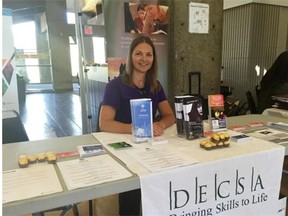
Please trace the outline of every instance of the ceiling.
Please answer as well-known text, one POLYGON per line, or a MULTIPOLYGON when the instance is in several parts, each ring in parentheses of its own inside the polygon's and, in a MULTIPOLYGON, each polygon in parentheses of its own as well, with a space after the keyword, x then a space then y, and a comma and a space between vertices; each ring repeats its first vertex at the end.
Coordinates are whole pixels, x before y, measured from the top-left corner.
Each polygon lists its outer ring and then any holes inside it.
MULTIPOLYGON (((39 11, 44 10, 40 8, 45 8, 46 2, 48 0, 2 0, 2 7, 5 8, 11 9, 13 12, 13 16, 18 14, 14 14, 16 13, 28 13, 32 14, 33 12, 37 12, 37 8, 39 11)), ((102 4, 102 0, 66 0, 67 11, 70 12, 78 11, 91 12, 96 12, 96 5, 102 4), (76 9, 74 8, 77 7, 76 9)))
POLYGON ((46 0, 2 0, 2 6, 3 8, 7 8, 13 10, 13 11, 22 10, 35 7, 44 6, 45 6, 46 2, 46 0))
POLYGON ((2 0, 2 7, 4 8, 11 9, 13 13, 13 24, 21 22, 29 21, 34 19, 35 14, 39 14, 44 12, 45 10, 46 4, 46 0, 2 0))
POLYGON ((102 5, 102 0, 2 0, 2 4, 3 8, 11 9, 13 13, 13 24, 30 21, 35 19, 35 15, 38 16, 46 11, 46 1, 66 1, 67 12, 80 12, 78 11, 84 12, 88 15, 92 17, 97 17, 97 21, 93 20, 97 24, 103 25, 103 20, 102 5))

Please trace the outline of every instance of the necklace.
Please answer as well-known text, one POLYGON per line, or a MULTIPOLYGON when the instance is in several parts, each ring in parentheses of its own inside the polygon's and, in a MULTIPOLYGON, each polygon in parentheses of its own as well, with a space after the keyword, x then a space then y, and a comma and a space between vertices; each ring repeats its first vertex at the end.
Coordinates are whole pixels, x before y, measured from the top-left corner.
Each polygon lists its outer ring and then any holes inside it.
POLYGON ((137 91, 140 93, 143 98, 148 97, 148 93, 146 89, 143 87, 144 88, 139 88, 136 86, 137 91))

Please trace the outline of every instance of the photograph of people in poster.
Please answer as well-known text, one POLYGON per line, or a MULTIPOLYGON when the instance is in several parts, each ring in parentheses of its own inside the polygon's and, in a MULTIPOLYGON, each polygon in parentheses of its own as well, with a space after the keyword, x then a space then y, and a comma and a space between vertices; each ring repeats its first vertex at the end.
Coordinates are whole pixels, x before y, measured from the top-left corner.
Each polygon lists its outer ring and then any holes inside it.
POLYGON ((167 35, 168 31, 169 23, 169 7, 167 6, 156 4, 141 4, 124 2, 124 6, 125 28, 125 32, 130 33, 143 33, 148 34, 146 33, 157 34, 163 34, 167 35))

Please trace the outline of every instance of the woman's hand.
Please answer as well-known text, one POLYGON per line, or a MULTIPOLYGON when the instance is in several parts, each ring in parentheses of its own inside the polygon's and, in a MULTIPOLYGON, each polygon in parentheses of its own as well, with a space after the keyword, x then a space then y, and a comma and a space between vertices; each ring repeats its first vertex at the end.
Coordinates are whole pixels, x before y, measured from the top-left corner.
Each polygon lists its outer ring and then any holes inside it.
POLYGON ((155 136, 159 136, 163 135, 164 131, 164 127, 158 122, 154 122, 153 125, 153 135, 155 136))

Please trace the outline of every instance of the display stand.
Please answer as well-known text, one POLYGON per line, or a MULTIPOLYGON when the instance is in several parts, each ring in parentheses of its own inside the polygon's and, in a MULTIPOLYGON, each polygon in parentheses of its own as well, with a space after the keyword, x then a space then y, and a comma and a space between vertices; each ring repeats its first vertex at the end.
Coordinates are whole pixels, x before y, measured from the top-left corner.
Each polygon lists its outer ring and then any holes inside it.
MULTIPOLYGON (((79 52, 79 71, 80 93, 81 102, 82 116, 82 130, 83 134, 87 134, 92 132, 92 120, 90 100, 89 91, 89 84, 88 80, 87 73, 89 69, 87 69, 86 64, 85 49, 83 39, 82 17, 82 12, 78 12, 75 21, 75 28, 76 38, 78 46, 79 52)), ((79 7, 78 6, 77 1, 74 1, 75 12, 76 11, 80 11, 79 7)))

